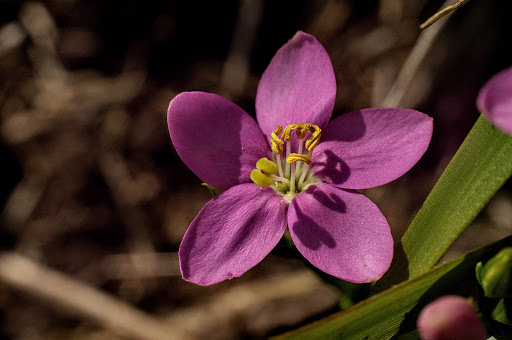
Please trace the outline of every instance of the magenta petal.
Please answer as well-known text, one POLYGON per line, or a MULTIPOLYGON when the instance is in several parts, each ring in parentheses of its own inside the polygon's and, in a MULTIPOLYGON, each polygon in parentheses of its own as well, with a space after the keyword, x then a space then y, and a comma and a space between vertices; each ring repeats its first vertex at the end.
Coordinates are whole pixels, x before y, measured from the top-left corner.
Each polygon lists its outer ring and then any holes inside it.
POLYGON ((493 76, 481 89, 477 98, 477 106, 481 113, 482 113, 497 127, 508 134, 512 134, 512 67, 510 67, 493 76))
POLYGON ((326 182, 342 188, 360 189, 373 187, 385 184, 398 178, 411 169, 423 155, 427 149, 431 139, 433 128, 432 118, 420 112, 408 109, 388 108, 374 108, 356 111, 340 116, 331 122, 322 132, 320 144, 313 150, 312 163, 314 174, 326 182))
POLYGON ((293 241, 300 253, 316 267, 333 276, 350 282, 359 283, 375 281, 381 277, 389 267, 393 256, 393 240, 388 223, 376 205, 363 195, 353 191, 342 190, 324 183, 310 186, 306 191, 298 195, 292 200, 288 214, 288 224, 293 241))
POLYGON ((327 53, 321 44, 312 36, 300 31, 295 34, 295 36, 279 49, 262 76, 258 87, 256 99, 256 107, 257 119, 263 131, 267 136, 280 125, 284 127, 290 124, 306 122, 318 125, 322 128, 326 126, 331 116, 335 101, 336 87, 336 82, 332 64, 327 53))
POLYGON ((286 226, 286 219, 287 203, 269 187, 263 189, 255 184, 242 184, 231 188, 217 196, 206 204, 189 227, 182 241, 179 252, 180 264, 182 275, 185 280, 203 286, 211 285, 231 278, 240 276, 260 262, 276 245, 284 233, 286 226))
POLYGON ((215 94, 200 92, 184 92, 175 97, 171 102, 168 109, 168 124, 171 140, 178 154, 185 164, 203 181, 217 188, 226 189, 239 183, 251 183, 250 174, 259 159, 270 155, 270 149, 262 131, 254 120, 241 108, 224 98, 215 94))

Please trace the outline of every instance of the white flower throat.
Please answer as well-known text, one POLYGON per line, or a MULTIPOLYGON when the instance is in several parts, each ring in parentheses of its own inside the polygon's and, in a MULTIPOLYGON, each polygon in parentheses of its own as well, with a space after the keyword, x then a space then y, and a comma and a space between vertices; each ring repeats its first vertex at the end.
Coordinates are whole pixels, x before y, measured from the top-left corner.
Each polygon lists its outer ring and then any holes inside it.
POLYGON ((253 182, 262 187, 270 186, 278 193, 286 198, 289 203, 297 193, 304 191, 308 186, 322 181, 311 174, 311 151, 318 145, 321 135, 321 130, 318 126, 308 123, 302 123, 300 124, 291 124, 283 129, 281 125, 271 134, 272 161, 266 158, 262 158, 257 162, 256 167, 251 173, 251 178, 253 182), (291 152, 291 134, 294 130, 299 141, 297 153, 291 152), (306 133, 309 133, 309 138, 305 140, 306 133), (281 157, 284 150, 285 152, 285 157, 281 157))

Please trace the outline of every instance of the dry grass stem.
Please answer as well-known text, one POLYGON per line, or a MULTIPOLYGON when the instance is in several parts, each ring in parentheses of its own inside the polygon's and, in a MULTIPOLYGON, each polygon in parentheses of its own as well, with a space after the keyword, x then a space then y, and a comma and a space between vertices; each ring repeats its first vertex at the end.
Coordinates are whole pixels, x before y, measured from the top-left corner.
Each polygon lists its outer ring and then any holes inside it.
POLYGON ((428 19, 422 24, 420 26, 421 29, 424 29, 428 27, 443 17, 451 13, 465 4, 470 0, 459 0, 458 2, 453 5, 448 6, 439 11, 428 19))
MULTIPOLYGON (((446 25, 448 17, 439 20, 439 24, 428 30, 422 31, 417 40, 413 48, 407 58, 400 72, 391 89, 381 105, 384 107, 400 107, 402 103, 403 98, 407 91, 418 69, 428 53, 437 37, 446 25)), ((447 0, 442 6, 443 9, 451 0, 447 0)))
POLYGON ((107 328, 111 328, 130 338, 154 340, 173 339, 189 339, 185 334, 178 334, 156 319, 126 303, 47 267, 41 265, 26 257, 13 253, 3 253, 0 257, 0 280, 8 285, 49 301, 53 304, 56 303, 78 312, 83 315, 96 321, 107 328))

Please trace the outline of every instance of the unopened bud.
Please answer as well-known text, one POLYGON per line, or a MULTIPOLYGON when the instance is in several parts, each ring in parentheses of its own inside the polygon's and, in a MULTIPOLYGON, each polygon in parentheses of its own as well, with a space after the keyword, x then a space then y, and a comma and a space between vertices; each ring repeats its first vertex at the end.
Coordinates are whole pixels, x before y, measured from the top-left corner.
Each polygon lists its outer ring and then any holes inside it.
POLYGON ((477 279, 484 291, 485 296, 492 298, 512 297, 512 247, 506 247, 501 250, 483 265, 480 261, 475 267, 477 279))
POLYGON ((483 340, 487 339, 487 333, 484 325, 477 315, 474 307, 468 300, 459 296, 449 295, 442 297, 427 305, 421 312, 417 320, 417 328, 422 340, 448 340, 452 339, 477 340, 483 340))

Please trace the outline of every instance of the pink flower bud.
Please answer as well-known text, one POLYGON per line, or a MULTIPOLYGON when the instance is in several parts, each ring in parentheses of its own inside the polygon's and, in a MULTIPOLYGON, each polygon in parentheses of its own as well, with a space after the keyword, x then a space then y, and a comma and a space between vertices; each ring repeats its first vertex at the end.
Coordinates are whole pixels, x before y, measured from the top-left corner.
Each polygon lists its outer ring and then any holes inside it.
POLYGON ((511 89, 512 85, 512 67, 510 67, 496 74, 481 88, 477 98, 477 106, 480 112, 486 116, 492 124, 508 134, 512 134, 512 93, 511 89))
POLYGON ((476 314, 474 306, 466 299, 459 296, 449 295, 440 298, 429 304, 422 310, 417 320, 417 327, 422 340, 482 340, 487 339, 487 333, 484 325, 476 314))

